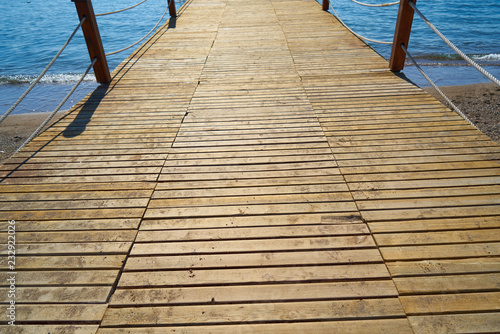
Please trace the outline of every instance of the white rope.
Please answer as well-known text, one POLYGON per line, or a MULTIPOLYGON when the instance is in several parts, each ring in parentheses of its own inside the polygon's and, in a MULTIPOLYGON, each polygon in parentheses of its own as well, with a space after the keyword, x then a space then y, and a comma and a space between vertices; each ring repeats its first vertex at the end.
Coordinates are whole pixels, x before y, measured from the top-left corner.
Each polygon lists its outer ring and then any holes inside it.
POLYGON ((14 153, 13 155, 17 153, 23 148, 34 138, 38 135, 38 134, 49 122, 69 98, 77 88, 83 80, 97 60, 97 58, 94 58, 94 59, 79 80, 73 87, 71 90, 59 104, 50 114, 45 120, 32 134, 14 153))
POLYGON ((496 84, 500 86, 500 80, 495 77, 484 69, 470 58, 466 55, 451 42, 431 23, 427 19, 415 6, 411 0, 409 3, 415 11, 430 28, 449 46, 458 54, 471 65, 475 68, 481 73, 489 79, 496 84))
POLYGON ((330 7, 332 10, 335 16, 346 29, 347 29, 353 34, 359 38, 368 41, 381 44, 392 44, 393 42, 380 41, 364 37, 365 36, 360 35, 355 32, 343 22, 340 18, 340 17, 335 10, 332 4, 332 0, 330 0, 329 3, 330 7))
POLYGON ((58 58, 70 42, 83 23, 87 17, 83 17, 80 22, 71 35, 59 51, 50 62, 37 78, 31 83, 27 89, 19 98, 9 109, 0 119, 1 124, 5 119, 21 102, 28 94, 41 79, 58 58))
POLYGON ((149 0, 144 0, 135 5, 119 10, 114 11, 105 13, 95 14, 96 17, 101 16, 109 15, 118 13, 129 10, 130 9, 134 8, 149 0))
POLYGON ((477 129, 479 130, 475 124, 471 122, 463 112, 444 94, 438 87, 426 74, 423 70, 411 55, 403 44, 401 44, 401 47, 409 58, 420 72, 431 85, 446 101, 458 114, 472 125, 477 129))
POLYGON ((390 6, 397 5, 401 2, 400 1, 392 2, 393 3, 376 4, 368 4, 356 1, 357 0, 350 0, 353 2, 360 5, 370 7, 385 7, 390 6))
POLYGON ((124 51, 133 47, 141 42, 146 38, 153 32, 163 19, 169 9, 170 3, 170 2, 174 0, 170 0, 167 2, 167 6, 163 14, 160 19, 152 29, 142 38, 133 44, 128 46, 122 49, 105 54, 105 56, 108 56, 116 54, 124 51))

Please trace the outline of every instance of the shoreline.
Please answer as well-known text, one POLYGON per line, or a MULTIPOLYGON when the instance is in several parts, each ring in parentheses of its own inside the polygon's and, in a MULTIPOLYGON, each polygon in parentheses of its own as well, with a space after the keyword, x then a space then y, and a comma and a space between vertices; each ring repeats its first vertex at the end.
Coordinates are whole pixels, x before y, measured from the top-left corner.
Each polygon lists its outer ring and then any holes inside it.
MULTIPOLYGON (((500 87, 492 83, 481 83, 456 86, 444 86, 440 88, 450 99, 453 103, 457 105, 478 128, 493 141, 500 143, 500 87)), ((28 113, 24 114, 13 114, 8 116, 4 122, 0 124, 0 164, 10 156, 31 134, 45 119, 49 113, 28 113)), ((422 89, 429 93, 444 104, 447 105, 440 95, 431 87, 423 87, 422 89)), ((60 111, 53 119, 50 124, 54 123, 64 115, 67 111, 60 111)))

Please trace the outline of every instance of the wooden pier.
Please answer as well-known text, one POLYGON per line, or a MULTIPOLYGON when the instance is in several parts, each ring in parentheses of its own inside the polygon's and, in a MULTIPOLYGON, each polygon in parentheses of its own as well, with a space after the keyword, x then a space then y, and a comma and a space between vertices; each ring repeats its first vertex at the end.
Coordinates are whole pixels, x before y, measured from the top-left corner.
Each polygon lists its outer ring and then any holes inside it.
POLYGON ((387 61, 354 36, 313 0, 189 0, 173 19, 112 73, 112 83, 97 89, 7 163, 0 166, 0 228, 3 240, 7 240, 9 221, 15 221, 15 275, 9 270, 6 241, 2 243, 0 333, 413 333, 500 332, 500 147, 421 89, 390 72, 387 61), (15 276, 15 327, 9 326, 9 280, 15 276))

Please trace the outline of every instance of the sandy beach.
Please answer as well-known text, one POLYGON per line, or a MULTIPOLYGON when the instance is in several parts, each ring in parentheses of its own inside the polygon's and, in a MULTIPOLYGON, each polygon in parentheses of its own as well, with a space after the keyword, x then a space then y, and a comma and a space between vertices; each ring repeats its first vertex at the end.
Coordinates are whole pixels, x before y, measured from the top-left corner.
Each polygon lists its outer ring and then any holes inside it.
MULTIPOLYGON (((478 84, 459 86, 446 86, 440 88, 469 118, 482 132, 489 136, 492 140, 500 143, 500 87, 492 83, 487 83, 483 84, 478 84)), ((0 163, 10 156, 43 121, 49 114, 41 113, 31 114, 10 115, 0 126, 0 163)), ((444 101, 433 88, 427 87, 423 89, 425 90, 444 103, 444 101)), ((54 122, 65 113, 60 111, 51 122, 54 122)))
MULTIPOLYGON (((42 124, 49 114, 50 113, 33 113, 29 114, 9 115, 0 125, 0 163, 12 155, 23 142, 42 124)), ((47 127, 56 121, 65 114, 65 111, 61 111, 55 115, 47 127)))
MULTIPOLYGON (((439 87, 443 92, 469 119, 473 123, 485 134, 491 138, 495 142, 500 143, 500 87, 493 83, 486 83, 482 84, 478 84, 458 86, 451 86, 439 87)), ((427 87, 423 89, 428 92, 443 103, 446 104, 446 101, 431 87, 427 87)))

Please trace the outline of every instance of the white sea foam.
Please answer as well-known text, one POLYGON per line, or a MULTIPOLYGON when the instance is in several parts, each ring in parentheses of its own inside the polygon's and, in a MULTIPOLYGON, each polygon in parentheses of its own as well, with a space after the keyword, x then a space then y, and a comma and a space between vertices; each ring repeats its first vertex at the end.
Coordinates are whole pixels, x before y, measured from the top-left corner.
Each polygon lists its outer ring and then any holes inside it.
MULTIPOLYGON (((40 81, 40 83, 45 84, 72 84, 77 82, 80 78, 82 74, 66 73, 68 74, 55 74, 45 75, 40 81)), ((37 76, 17 75, 11 75, 9 76, 0 76, 0 84, 24 84, 32 82, 37 76)), ((94 74, 88 74, 84 79, 84 81, 95 81, 95 77, 94 74)))
POLYGON ((489 54, 485 55, 476 55, 472 57, 473 59, 478 60, 495 61, 500 61, 500 54, 489 54))

